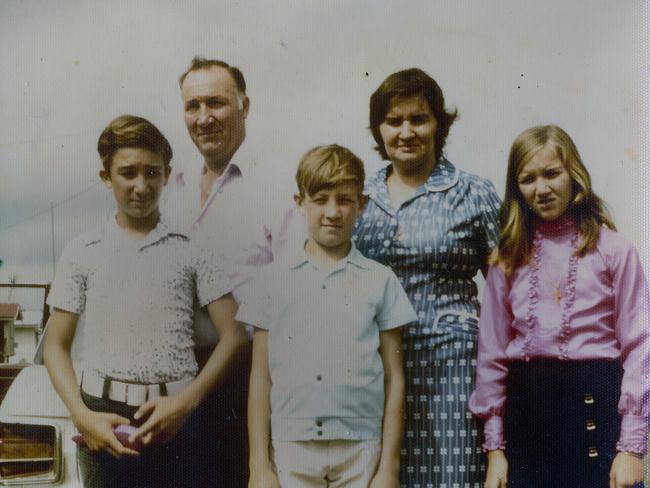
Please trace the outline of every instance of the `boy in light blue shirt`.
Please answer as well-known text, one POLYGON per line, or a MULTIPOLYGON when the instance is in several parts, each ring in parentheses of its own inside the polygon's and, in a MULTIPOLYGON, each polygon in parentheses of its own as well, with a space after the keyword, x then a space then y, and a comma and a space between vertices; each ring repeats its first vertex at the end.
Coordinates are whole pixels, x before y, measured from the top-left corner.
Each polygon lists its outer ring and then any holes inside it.
POLYGON ((350 240, 354 224, 367 200, 362 193, 364 178, 363 163, 346 148, 331 145, 313 148, 301 159, 296 177, 299 191, 295 198, 299 211, 306 218, 307 236, 302 253, 286 255, 263 270, 254 284, 253 291, 241 306, 237 319, 255 327, 249 403, 250 487, 340 486, 361 487, 399 486, 399 451, 403 433, 403 407, 405 386, 403 374, 400 327, 418 319, 397 278, 390 269, 361 255, 350 240))

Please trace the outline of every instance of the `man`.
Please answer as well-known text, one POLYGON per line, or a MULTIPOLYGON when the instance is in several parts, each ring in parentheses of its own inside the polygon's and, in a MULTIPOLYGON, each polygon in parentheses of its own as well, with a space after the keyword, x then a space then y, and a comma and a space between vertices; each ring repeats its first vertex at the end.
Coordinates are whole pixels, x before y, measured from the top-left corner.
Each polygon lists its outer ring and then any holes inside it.
MULTIPOLYGON (((185 120, 189 135, 204 159, 196 184, 187 183, 184 172, 175 175, 173 193, 166 203, 165 212, 175 221, 191 227, 192 236, 223 255, 227 274, 235 288, 233 293, 236 299, 240 298, 247 284, 258 268, 272 260, 274 250, 283 244, 282 232, 276 232, 271 240, 270 204, 259 191, 269 187, 253 183, 248 173, 251 168, 250 154, 244 146, 246 123, 250 105, 244 78, 240 70, 222 61, 194 57, 189 68, 179 79, 185 120)), ((237 487, 246 485, 246 469, 247 463, 245 417, 248 379, 250 368, 250 349, 237 367, 229 383, 213 393, 211 400, 217 412, 215 416, 216 442, 220 444, 219 466, 228 466, 227 472, 217 473, 221 482, 215 486, 237 487)), ((196 355, 200 365, 210 354, 218 341, 205 309, 198 309, 195 316, 196 355)))

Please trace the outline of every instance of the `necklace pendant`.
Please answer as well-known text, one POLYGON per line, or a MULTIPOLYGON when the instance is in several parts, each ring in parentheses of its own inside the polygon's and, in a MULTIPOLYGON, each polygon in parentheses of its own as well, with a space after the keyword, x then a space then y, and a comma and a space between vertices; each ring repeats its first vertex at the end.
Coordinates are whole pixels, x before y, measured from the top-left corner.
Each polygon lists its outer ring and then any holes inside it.
POLYGON ((559 305, 561 301, 562 295, 561 291, 559 286, 557 287, 556 288, 554 294, 555 302, 559 305))

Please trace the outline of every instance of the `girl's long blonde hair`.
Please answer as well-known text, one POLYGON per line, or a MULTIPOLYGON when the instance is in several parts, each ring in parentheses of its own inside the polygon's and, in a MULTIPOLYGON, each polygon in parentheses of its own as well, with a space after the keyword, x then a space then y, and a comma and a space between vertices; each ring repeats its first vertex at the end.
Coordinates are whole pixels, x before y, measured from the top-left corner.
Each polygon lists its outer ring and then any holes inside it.
POLYGON ((499 217, 501 229, 498 246, 491 258, 491 264, 499 264, 507 273, 511 273, 530 259, 534 227, 535 214, 526 203, 519 189, 518 176, 525 165, 543 148, 550 145, 556 152, 572 180, 573 195, 567 211, 572 213, 582 239, 577 250, 579 257, 594 250, 598 241, 600 226, 616 229, 604 202, 592 190, 590 175, 584 165, 575 144, 567 133, 559 127, 554 125, 532 127, 521 133, 514 141, 509 154, 505 194, 499 217))

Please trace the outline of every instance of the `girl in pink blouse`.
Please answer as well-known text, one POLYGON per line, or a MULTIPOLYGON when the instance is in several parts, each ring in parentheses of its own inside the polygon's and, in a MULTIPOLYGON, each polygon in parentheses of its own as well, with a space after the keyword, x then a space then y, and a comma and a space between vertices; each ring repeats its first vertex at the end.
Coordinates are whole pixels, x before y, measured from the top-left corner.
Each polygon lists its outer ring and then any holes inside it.
POLYGON ((648 437, 649 335, 648 287, 636 249, 616 231, 601 199, 593 193, 589 175, 571 138, 559 127, 550 125, 530 128, 518 136, 510 150, 505 198, 501 211, 501 233, 486 283, 480 321, 476 388, 470 399, 470 410, 484 420, 485 449, 488 453, 487 488, 548 487, 595 487, 616 488, 641 486, 648 437))

